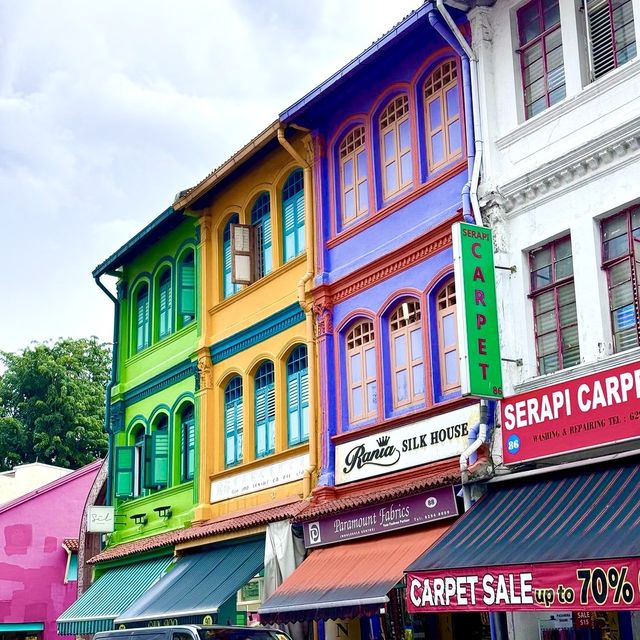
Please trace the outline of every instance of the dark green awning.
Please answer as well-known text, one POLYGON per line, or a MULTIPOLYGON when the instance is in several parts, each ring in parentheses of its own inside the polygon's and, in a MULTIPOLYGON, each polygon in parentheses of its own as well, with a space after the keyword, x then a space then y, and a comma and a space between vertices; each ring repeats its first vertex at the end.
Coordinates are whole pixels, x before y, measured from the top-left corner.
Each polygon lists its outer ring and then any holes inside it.
POLYGON ((83 595, 57 619, 58 635, 69 635, 90 634, 114 628, 114 619, 126 609, 159 579, 172 561, 171 555, 121 566, 109 569, 93 583, 83 595))
POLYGON ((197 616, 215 614, 221 606, 263 568, 265 541, 263 536, 246 541, 231 543, 221 543, 202 551, 186 554, 180 558, 168 573, 123 613, 116 618, 116 624, 128 624, 159 619, 175 619, 180 623, 197 616))

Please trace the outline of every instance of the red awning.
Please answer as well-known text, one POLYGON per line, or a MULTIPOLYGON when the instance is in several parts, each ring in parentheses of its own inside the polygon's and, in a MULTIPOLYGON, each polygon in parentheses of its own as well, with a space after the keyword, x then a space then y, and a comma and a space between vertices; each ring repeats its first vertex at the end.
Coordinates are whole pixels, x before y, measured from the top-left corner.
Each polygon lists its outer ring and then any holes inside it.
POLYGON ((376 613, 382 605, 388 601, 387 593, 403 578, 403 571, 448 529, 448 525, 436 527, 367 538, 362 540, 329 546, 312 551, 310 555, 259 609, 261 620, 279 622, 316 618, 350 617, 370 613, 376 613))

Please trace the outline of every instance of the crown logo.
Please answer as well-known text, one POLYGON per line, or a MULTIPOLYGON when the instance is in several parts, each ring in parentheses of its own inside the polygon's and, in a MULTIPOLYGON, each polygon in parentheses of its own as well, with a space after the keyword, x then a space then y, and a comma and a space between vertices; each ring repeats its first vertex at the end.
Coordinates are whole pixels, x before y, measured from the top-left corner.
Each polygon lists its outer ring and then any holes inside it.
POLYGON ((378 437, 377 442, 378 446, 382 448, 387 446, 389 442, 390 438, 389 436, 383 436, 379 438, 378 437))

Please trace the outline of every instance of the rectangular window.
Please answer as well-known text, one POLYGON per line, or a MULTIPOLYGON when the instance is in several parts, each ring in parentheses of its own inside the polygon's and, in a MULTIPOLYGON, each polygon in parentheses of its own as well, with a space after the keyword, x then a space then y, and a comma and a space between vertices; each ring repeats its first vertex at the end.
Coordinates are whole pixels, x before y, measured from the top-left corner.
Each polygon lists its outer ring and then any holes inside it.
POLYGON ((525 113, 526 120, 533 117, 564 98, 566 93, 563 59, 562 35, 560 23, 560 14, 558 0, 533 0, 517 11, 517 19, 519 42, 518 52, 520 56, 525 113))
POLYGON ((251 284, 253 281, 254 261, 253 246, 253 228, 249 225, 231 224, 231 270, 232 274, 231 279, 232 283, 239 284, 251 284))
POLYGON ((601 230, 602 236, 602 262, 607 278, 611 322, 615 352, 623 351, 639 345, 638 314, 638 266, 640 259, 640 207, 636 207, 608 218, 602 222, 601 230))
POLYGON ((636 56, 636 43, 632 0, 583 0, 583 7, 586 17, 591 76, 592 81, 600 77, 636 56))
POLYGON ((538 370, 540 374, 546 374, 578 364, 580 360, 580 356, 571 246, 571 237, 567 236, 530 252, 531 288, 531 296, 533 304, 538 370))

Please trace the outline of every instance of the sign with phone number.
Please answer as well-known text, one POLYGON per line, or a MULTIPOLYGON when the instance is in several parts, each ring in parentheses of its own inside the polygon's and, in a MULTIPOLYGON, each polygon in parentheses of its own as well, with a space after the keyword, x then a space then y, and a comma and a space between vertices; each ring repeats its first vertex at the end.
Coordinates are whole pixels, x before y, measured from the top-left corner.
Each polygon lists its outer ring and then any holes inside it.
POLYGON ((640 558, 632 558, 574 563, 561 563, 530 565, 516 565, 486 568, 456 569, 441 571, 408 573, 407 578, 407 606, 411 613, 466 611, 513 611, 550 610, 557 611, 640 610, 640 558))

